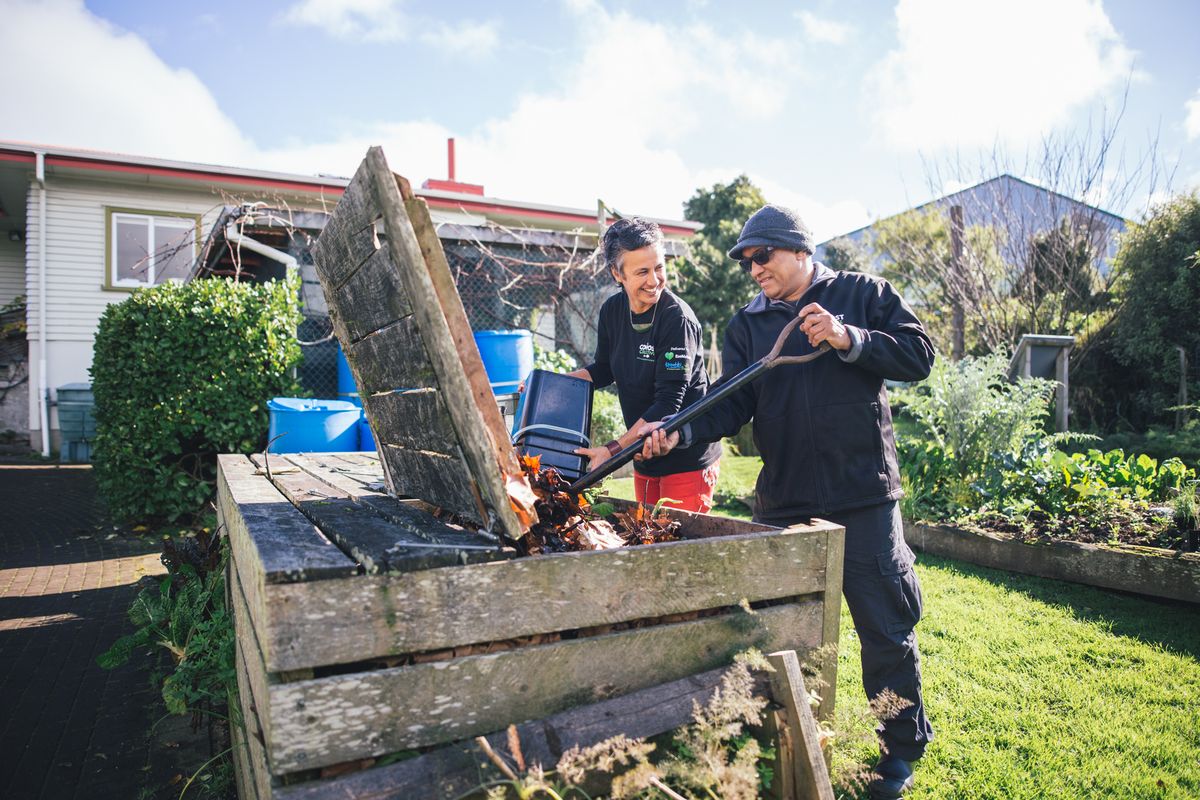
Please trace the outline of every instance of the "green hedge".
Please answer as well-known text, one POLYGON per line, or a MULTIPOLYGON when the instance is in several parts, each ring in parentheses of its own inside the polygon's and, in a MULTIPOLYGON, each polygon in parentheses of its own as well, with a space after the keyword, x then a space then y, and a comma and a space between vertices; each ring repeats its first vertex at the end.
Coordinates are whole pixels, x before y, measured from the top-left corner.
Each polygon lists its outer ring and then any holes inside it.
POLYGON ((214 279, 164 285, 138 291, 125 301, 108 307, 99 324, 91 370, 97 428, 93 457, 97 484, 111 512, 117 519, 178 518, 196 512, 213 493, 218 452, 252 452, 263 447, 268 426, 267 400, 295 388, 290 374, 301 355, 295 331, 300 321, 297 278, 288 281, 253 284, 214 279))

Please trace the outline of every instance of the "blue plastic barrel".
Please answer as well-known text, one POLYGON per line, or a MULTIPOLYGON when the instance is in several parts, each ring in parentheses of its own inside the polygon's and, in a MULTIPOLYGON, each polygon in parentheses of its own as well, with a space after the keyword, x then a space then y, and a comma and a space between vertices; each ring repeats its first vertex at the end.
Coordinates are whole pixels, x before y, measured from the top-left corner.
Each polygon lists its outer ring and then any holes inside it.
POLYGON ((268 401, 270 452, 278 453, 355 451, 358 446, 358 422, 362 415, 361 409, 350 401, 277 397, 268 401))
POLYGON ((498 395, 515 393, 519 385, 533 369, 533 344, 531 331, 525 330, 488 330, 474 332, 474 338, 494 394, 498 395))
POLYGON ((359 420, 357 425, 358 443, 358 451, 376 451, 376 446, 374 438, 365 414, 359 420))
POLYGON ((339 341, 337 348, 337 394, 339 399, 355 401, 359 398, 358 389, 339 341))

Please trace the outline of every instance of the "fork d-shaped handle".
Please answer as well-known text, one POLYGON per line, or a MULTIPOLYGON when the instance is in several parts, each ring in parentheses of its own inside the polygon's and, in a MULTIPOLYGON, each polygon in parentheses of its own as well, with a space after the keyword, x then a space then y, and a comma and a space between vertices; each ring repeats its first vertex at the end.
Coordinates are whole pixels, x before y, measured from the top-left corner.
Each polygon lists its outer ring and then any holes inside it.
MULTIPOLYGON (((762 376, 768 370, 781 364, 800 364, 814 360, 830 350, 830 344, 823 342, 815 352, 800 356, 779 356, 789 335, 806 317, 797 316, 787 324, 778 336, 771 350, 766 356, 747 367, 705 397, 675 415, 660 428, 666 435, 678 431, 689 422, 705 414, 729 395, 762 376)), ((586 473, 568 487, 568 494, 575 495, 591 487, 629 462, 642 450, 644 437, 639 437, 636 441, 623 449, 596 469, 586 473)))

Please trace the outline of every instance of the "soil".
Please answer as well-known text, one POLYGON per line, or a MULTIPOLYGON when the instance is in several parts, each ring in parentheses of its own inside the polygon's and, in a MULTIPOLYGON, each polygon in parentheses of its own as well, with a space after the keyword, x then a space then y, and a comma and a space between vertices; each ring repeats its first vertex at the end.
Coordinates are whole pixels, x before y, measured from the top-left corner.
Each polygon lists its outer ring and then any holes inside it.
POLYGON ((957 522, 961 527, 1004 534, 1029 542, 1069 541, 1094 544, 1119 544, 1150 547, 1188 552, 1200 551, 1200 536, 1197 531, 1184 532, 1176 527, 1169 511, 1165 512, 1160 508, 1136 506, 1122 509, 1105 509, 1086 516, 1070 516, 1054 517, 1040 511, 1031 512, 1025 519, 1017 519, 993 513, 982 513, 957 522))

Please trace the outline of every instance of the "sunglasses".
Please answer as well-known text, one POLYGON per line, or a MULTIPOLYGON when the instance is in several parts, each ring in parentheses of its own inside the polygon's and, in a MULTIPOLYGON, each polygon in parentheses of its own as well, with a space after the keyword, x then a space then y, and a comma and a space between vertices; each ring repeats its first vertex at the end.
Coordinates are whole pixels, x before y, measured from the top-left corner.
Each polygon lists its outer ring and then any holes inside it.
POLYGON ((753 264, 764 266, 770 261, 774 252, 777 248, 768 246, 756 251, 753 256, 739 259, 739 264, 746 273, 750 272, 753 264))

